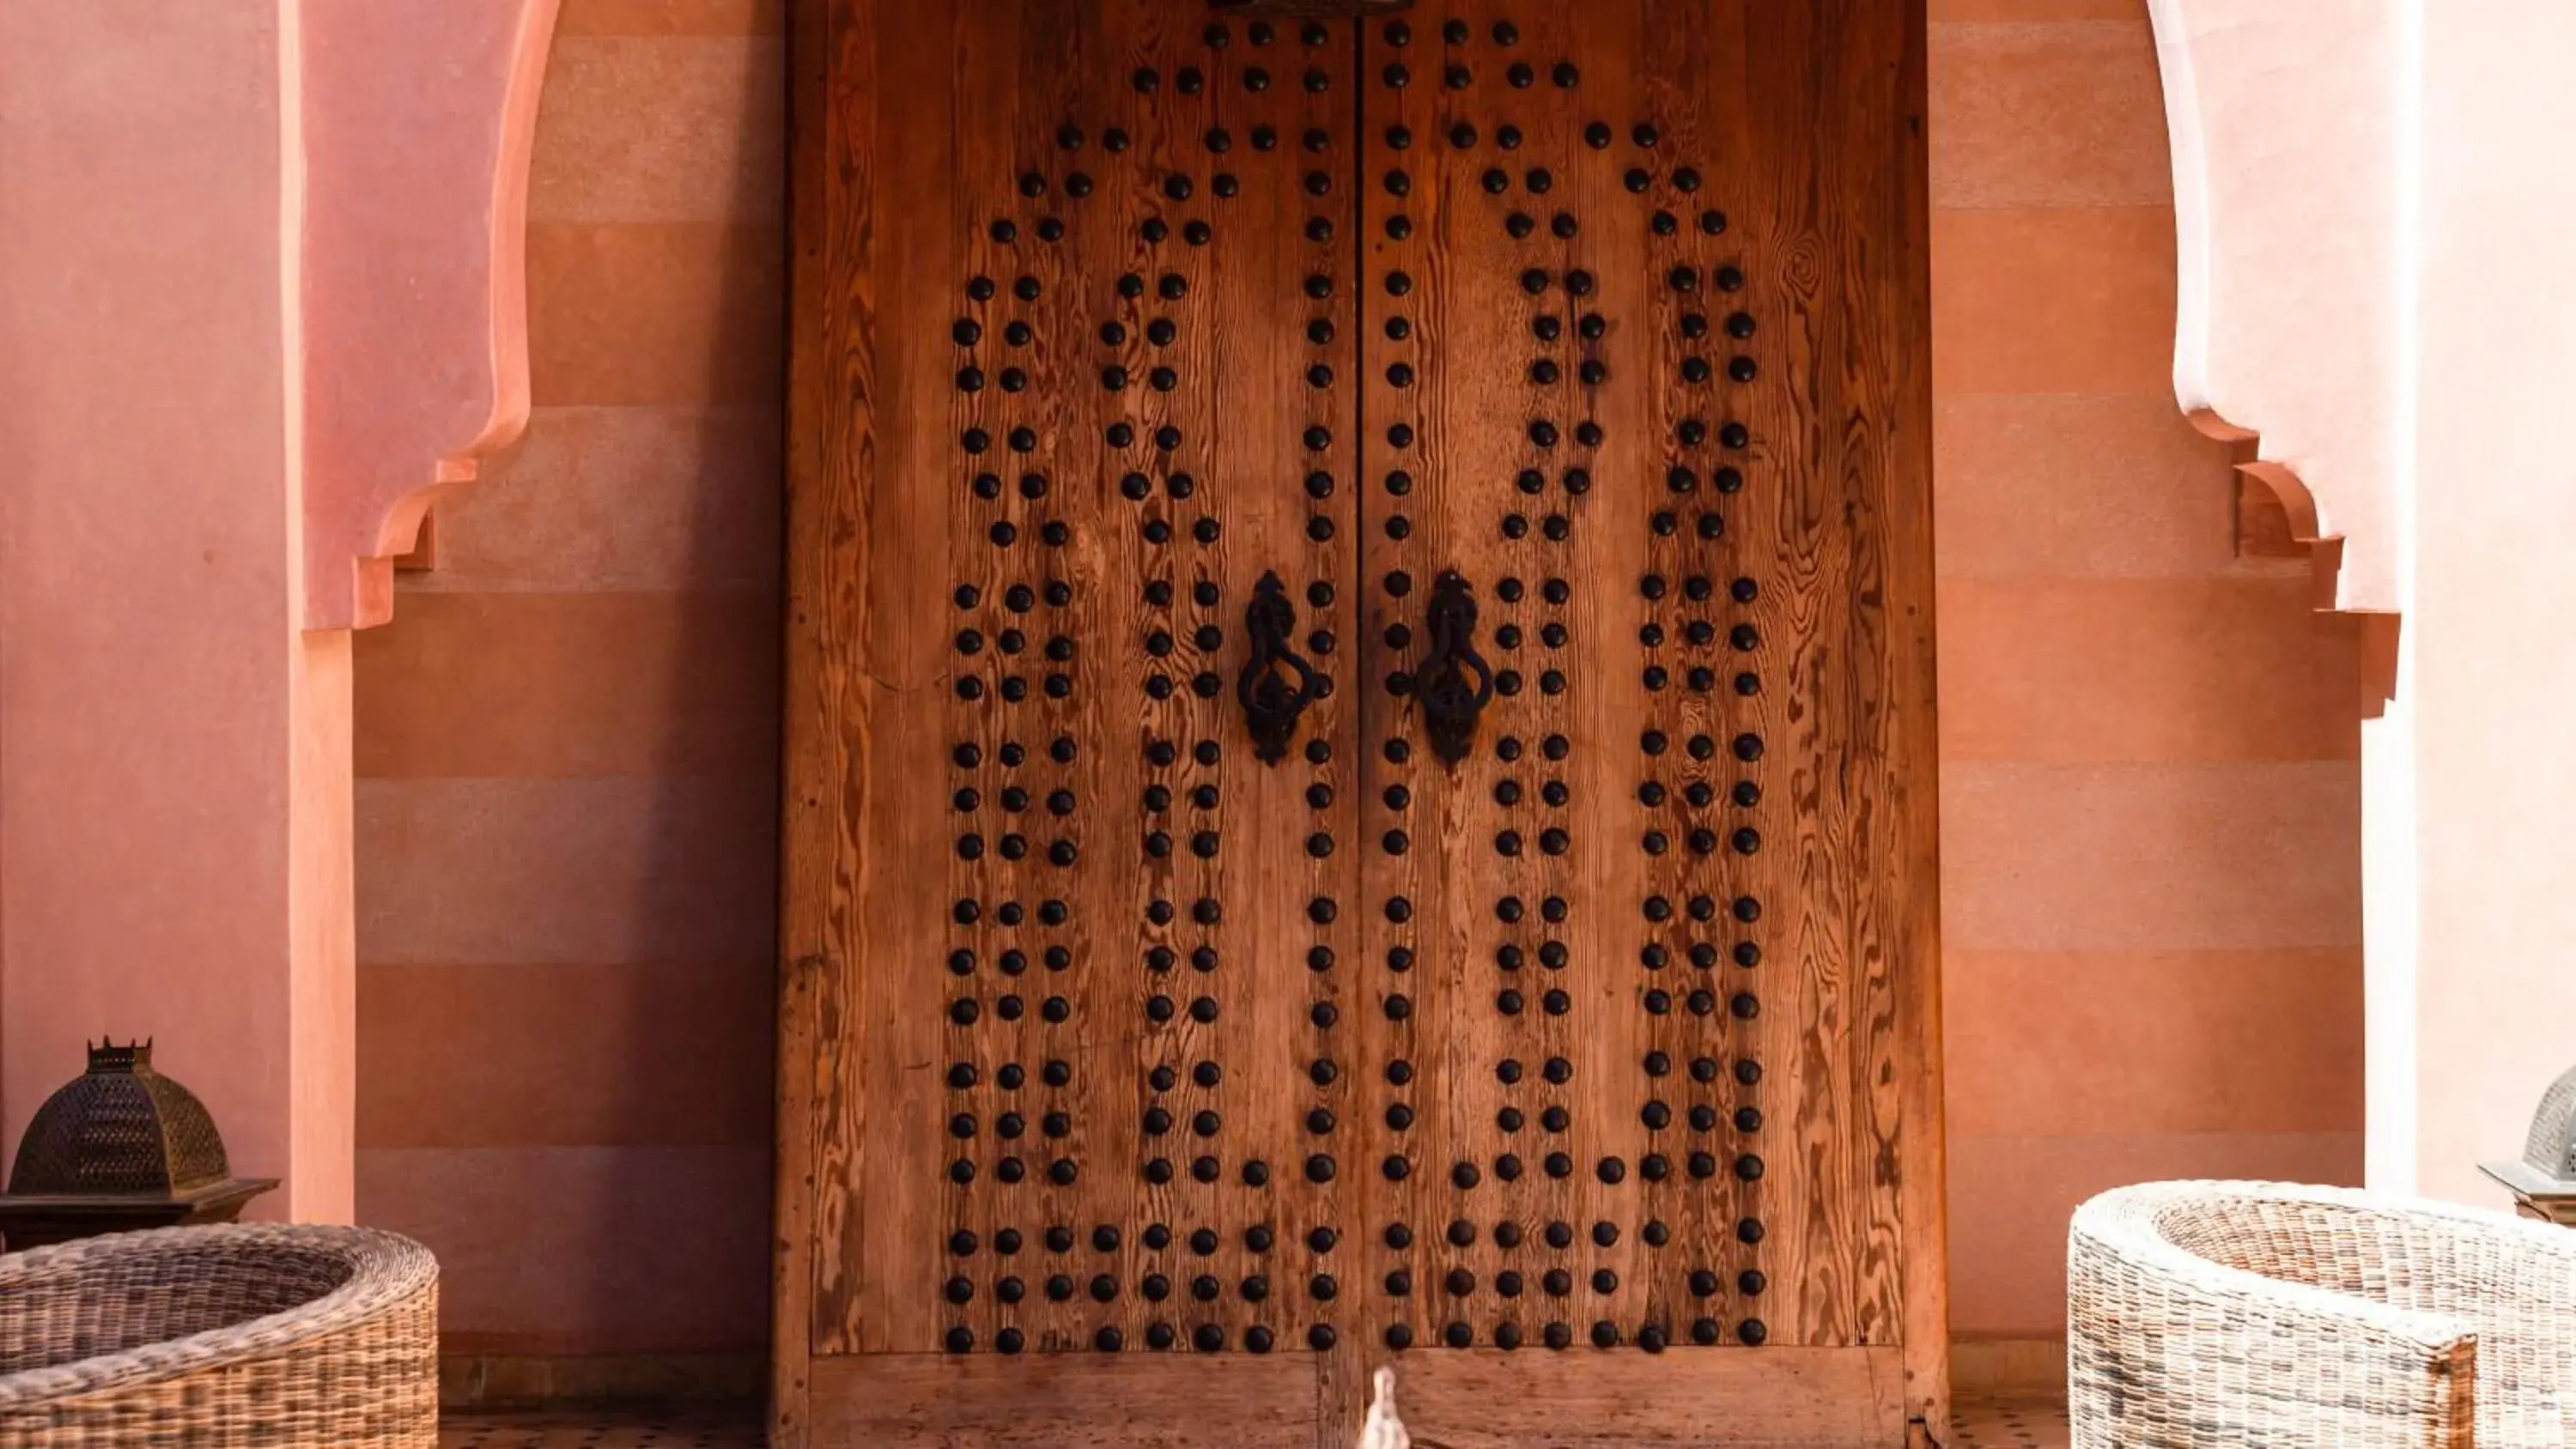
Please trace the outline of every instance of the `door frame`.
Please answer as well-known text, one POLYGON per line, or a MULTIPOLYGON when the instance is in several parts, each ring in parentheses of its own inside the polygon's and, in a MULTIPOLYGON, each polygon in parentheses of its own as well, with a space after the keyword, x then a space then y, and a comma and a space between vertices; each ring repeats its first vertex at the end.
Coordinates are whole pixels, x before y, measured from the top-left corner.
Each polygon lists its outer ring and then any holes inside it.
MULTIPOLYGON (((826 601, 846 595, 854 580, 831 573, 835 528, 857 515, 843 508, 870 452, 863 411, 873 379, 826 373, 837 328, 868 326, 873 315, 864 262, 850 270, 862 283, 835 297, 828 258, 836 149, 826 126, 834 87, 855 91, 876 81, 863 18, 845 27, 849 53, 835 69, 835 16, 856 0, 786 0, 790 179, 785 558, 786 602, 772 1321, 770 1445, 798 1449, 811 1442, 813 1257, 818 1116, 838 1064, 824 1059, 821 1011, 840 884, 832 875, 856 848, 841 797, 814 788, 846 774, 849 744, 827 725, 825 702, 835 694, 827 644, 842 634, 826 601)), ((1887 917, 1902 924, 1890 947, 1895 979, 1900 1236, 1904 1298, 1901 1391, 1914 1445, 1946 1437, 1950 1395, 1946 1162, 1942 1083, 1931 417, 1927 0, 1847 0, 1901 8, 1908 38, 1896 83, 1907 112, 1900 135, 1901 398, 1888 456, 1891 549, 1880 611, 1890 637, 1890 805, 1900 870, 1887 917)))

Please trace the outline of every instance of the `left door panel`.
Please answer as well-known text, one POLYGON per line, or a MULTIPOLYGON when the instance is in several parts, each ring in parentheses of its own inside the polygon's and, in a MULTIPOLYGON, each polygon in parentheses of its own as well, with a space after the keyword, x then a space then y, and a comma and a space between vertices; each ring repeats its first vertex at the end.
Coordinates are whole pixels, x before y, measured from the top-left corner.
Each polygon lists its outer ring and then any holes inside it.
POLYGON ((798 430, 808 491, 795 524, 801 558, 791 706, 829 726, 796 730, 788 927, 814 1049, 802 1094, 811 1125, 803 1250, 787 1255, 816 1355, 1175 1347, 1296 1350, 1332 1341, 1331 1248, 1357 1221, 1334 1145, 1347 1074, 1330 1049, 1354 908, 1350 599, 1357 538, 1352 55, 1348 23, 1209 24, 1201 7, 1137 0, 855 2, 834 6, 832 92, 823 98, 829 224, 802 227, 797 392, 821 425, 798 430), (1237 686, 1255 650, 1246 610, 1259 599, 1321 685, 1274 763, 1258 759, 1237 686))

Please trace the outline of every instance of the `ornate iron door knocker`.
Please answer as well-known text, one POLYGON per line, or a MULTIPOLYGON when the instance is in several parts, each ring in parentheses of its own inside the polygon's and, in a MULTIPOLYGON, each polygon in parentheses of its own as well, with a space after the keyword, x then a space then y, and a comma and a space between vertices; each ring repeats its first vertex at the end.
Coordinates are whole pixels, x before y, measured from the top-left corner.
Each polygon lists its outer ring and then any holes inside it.
POLYGON ((1495 694, 1495 673, 1474 647, 1479 610, 1470 584, 1453 570, 1438 578, 1426 611, 1430 641, 1428 651, 1416 673, 1416 688, 1431 746, 1442 759, 1453 765, 1463 761, 1472 748, 1478 719, 1495 694))
POLYGON ((1277 573, 1269 572, 1260 581, 1244 615, 1252 653, 1237 682, 1237 694, 1260 760, 1273 765, 1285 759, 1303 711, 1329 688, 1329 682, 1290 646, 1297 622, 1293 606, 1277 573))

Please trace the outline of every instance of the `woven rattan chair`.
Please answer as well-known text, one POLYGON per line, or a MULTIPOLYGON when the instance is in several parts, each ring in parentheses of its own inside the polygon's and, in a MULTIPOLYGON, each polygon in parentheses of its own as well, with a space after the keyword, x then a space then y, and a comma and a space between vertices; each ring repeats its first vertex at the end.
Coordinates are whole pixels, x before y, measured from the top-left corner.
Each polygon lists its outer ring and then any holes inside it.
POLYGON ((253 1225, 183 1228, 112 1235, 0 1257, 0 1449, 433 1449, 437 1435, 436 1376, 437 1270, 427 1249, 391 1234, 352 1228, 253 1225))
POLYGON ((2576 1447, 2576 1232, 2475 1209, 2332 1189, 2263 1183, 2175 1182, 2118 1189, 2087 1202, 2074 1216, 2069 1245, 2070 1408, 2076 1449, 2381 1449, 2536 1449, 2576 1447))

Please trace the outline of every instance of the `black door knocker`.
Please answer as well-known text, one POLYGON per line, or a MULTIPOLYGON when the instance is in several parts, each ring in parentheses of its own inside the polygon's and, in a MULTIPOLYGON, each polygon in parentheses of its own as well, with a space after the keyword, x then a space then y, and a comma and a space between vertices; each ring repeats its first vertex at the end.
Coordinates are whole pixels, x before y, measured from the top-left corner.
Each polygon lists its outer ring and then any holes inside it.
POLYGON ((1416 689, 1432 749, 1452 766, 1464 760, 1472 748, 1478 719, 1495 694, 1495 673, 1474 647, 1479 610, 1470 584, 1455 571, 1445 573, 1436 581, 1427 611, 1429 649, 1416 673, 1416 689))
POLYGON ((1273 572, 1264 574, 1244 615, 1252 653, 1237 682, 1237 694, 1260 760, 1273 765, 1285 759, 1304 709, 1328 691, 1330 683, 1290 646, 1296 623, 1294 608, 1279 577, 1273 572))

